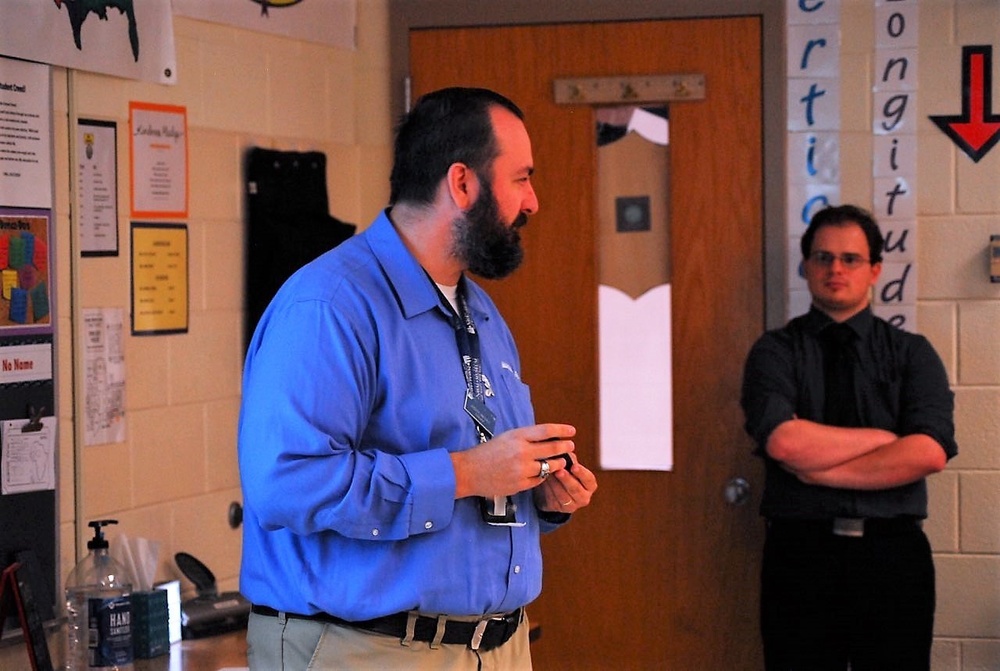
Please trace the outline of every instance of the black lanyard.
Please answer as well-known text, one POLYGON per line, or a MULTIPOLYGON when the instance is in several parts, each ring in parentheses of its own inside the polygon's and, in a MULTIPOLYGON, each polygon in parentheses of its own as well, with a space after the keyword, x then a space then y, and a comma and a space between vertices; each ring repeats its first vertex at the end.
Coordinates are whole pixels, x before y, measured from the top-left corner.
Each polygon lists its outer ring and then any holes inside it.
MULTIPOLYGON (((465 410, 474 421, 481 444, 492 438, 496 422, 496 415, 487 406, 485 400, 485 386, 483 380, 481 351, 478 333, 466 300, 465 278, 463 274, 457 287, 454 308, 442 294, 436 283, 434 285, 451 315, 467 388, 464 406, 465 410)), ((524 526, 516 521, 512 497, 498 496, 491 499, 481 498, 481 510, 484 521, 493 526, 524 526)))
POLYGON ((456 290, 455 308, 442 296, 452 315, 457 344, 462 364, 467 390, 465 401, 465 409, 475 423, 481 442, 485 442, 492 438, 496 422, 496 415, 486 406, 482 369, 481 351, 478 333, 466 300, 463 275, 456 290))

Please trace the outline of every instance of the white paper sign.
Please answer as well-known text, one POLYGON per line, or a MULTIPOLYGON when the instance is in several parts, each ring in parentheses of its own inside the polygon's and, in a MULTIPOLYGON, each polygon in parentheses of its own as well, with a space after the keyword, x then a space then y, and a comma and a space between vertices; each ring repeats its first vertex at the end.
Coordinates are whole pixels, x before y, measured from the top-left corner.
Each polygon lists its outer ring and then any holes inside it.
POLYGON ((85 361, 85 406, 84 445, 91 445, 123 442, 125 438, 125 385, 124 342, 124 311, 119 308, 102 309, 83 309, 83 318, 85 329, 84 357, 85 361))
POLYGON ((246 0, 173 0, 172 5, 175 14, 267 33, 283 35, 296 39, 351 49, 355 48, 355 33, 358 0, 311 0, 307 2, 253 2, 246 0))
POLYGON ((52 379, 52 347, 50 343, 13 346, 0 348, 0 384, 47 380, 52 379))
POLYGON ((0 206, 48 209, 52 207, 51 108, 51 98, 48 66, 0 57, 0 153, 0 206))
POLYGON ((130 102, 130 142, 132 165, 132 192, 131 197, 133 217, 186 217, 188 212, 187 124, 186 107, 138 102, 130 102))
MULTIPOLYGON (((177 78, 171 0, 105 0, 101 3, 90 0, 0 0, 0 50, 6 55, 64 67, 165 84, 176 84, 177 78)), ((214 4, 216 0, 208 0, 203 4, 214 4)))
POLYGON ((80 119, 77 126, 77 151, 78 163, 80 248, 82 255, 118 255, 117 212, 117 128, 115 123, 80 119))
POLYGON ((670 471, 673 467, 673 413, 671 315, 671 286, 666 284, 653 288, 635 300, 614 287, 598 285, 599 333, 600 467, 609 470, 639 470, 670 471))

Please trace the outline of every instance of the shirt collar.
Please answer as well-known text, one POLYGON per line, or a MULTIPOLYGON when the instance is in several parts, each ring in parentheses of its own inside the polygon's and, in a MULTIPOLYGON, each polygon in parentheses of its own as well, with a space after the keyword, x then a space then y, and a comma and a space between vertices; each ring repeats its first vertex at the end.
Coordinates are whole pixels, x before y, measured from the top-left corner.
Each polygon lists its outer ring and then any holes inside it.
MULTIPOLYGON (((442 299, 433 282, 406 246, 389 217, 387 209, 382 211, 366 231, 369 246, 384 272, 397 297, 404 316, 408 319, 438 307, 448 315, 448 309, 441 303, 442 299)), ((469 287, 474 284, 465 277, 466 296, 470 311, 479 312, 478 299, 469 287)))
MULTIPOLYGON (((870 303, 868 306, 844 322, 849 327, 855 332, 860 340, 866 339, 871 331, 874 317, 870 303)), ((807 318, 807 325, 809 332, 813 335, 817 335, 835 321, 825 313, 814 306, 811 306, 807 318)))

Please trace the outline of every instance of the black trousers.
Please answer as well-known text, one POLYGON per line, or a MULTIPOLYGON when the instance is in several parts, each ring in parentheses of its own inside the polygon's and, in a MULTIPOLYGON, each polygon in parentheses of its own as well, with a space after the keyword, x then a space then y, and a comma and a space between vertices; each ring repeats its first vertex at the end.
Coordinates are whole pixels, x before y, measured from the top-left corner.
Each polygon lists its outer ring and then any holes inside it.
POLYGON ((849 667, 851 671, 929 671, 935 601, 935 576, 930 546, 921 528, 915 522, 857 538, 832 535, 829 525, 773 522, 769 523, 762 565, 761 622, 766 671, 845 671, 849 667))

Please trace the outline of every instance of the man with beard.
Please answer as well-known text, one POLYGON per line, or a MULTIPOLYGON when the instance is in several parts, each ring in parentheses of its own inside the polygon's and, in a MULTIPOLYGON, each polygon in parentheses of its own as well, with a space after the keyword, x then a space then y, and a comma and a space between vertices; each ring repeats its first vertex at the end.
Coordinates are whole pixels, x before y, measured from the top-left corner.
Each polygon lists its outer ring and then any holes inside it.
POLYGON ((501 95, 482 89, 452 88, 427 94, 402 121, 397 131, 389 207, 363 232, 301 269, 286 282, 263 315, 247 351, 239 432, 239 459, 245 506, 241 591, 253 604, 248 633, 250 669, 416 668, 429 669, 523 669, 531 666, 524 608, 541 592, 540 533, 553 530, 592 500, 596 477, 574 457, 574 426, 535 423, 528 388, 521 380, 519 358, 511 333, 490 298, 465 272, 498 279, 514 271, 523 256, 518 230, 537 209, 530 142, 519 107, 501 95))

